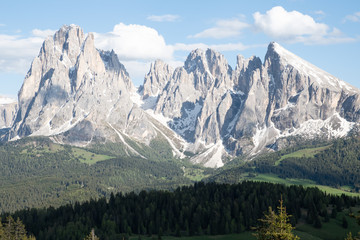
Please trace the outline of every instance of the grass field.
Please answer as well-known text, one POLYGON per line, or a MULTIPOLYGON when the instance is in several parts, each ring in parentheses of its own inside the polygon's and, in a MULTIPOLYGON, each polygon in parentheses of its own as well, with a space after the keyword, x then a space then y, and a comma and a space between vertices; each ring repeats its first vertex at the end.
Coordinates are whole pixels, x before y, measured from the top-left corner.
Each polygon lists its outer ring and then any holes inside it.
POLYGON ((102 161, 108 160, 114 158, 114 157, 106 155, 99 154, 93 153, 84 149, 78 148, 73 147, 72 150, 73 155, 81 161, 79 162, 85 163, 91 165, 96 163, 102 161))
POLYGON ((331 145, 327 145, 329 146, 325 146, 314 148, 308 148, 299 150, 282 156, 279 160, 276 161, 274 165, 277 166, 284 160, 288 158, 298 158, 305 157, 309 158, 313 157, 318 153, 327 149, 331 147, 331 145))
POLYGON ((343 240, 347 234, 348 232, 352 232, 353 236, 357 236, 355 235, 360 231, 360 227, 356 222, 355 218, 352 218, 348 216, 348 210, 346 210, 343 212, 338 213, 336 219, 330 219, 329 223, 323 224, 322 228, 318 229, 317 229, 312 226, 307 224, 303 224, 299 226, 297 226, 297 232, 302 233, 300 232, 305 232, 312 235, 313 236, 318 238, 316 239, 337 240, 343 240), (342 220, 344 216, 347 220, 348 224, 348 228, 343 228, 342 225, 342 220))
POLYGON ((344 187, 340 189, 329 187, 330 186, 320 185, 316 184, 314 181, 306 179, 293 179, 285 178, 287 179, 279 178, 277 175, 273 174, 257 174, 257 176, 253 178, 248 178, 248 180, 259 181, 289 185, 301 185, 305 187, 316 187, 325 192, 331 194, 338 195, 345 194, 351 196, 355 196, 360 197, 360 193, 355 193, 349 192, 349 188, 348 186, 344 186, 344 187))

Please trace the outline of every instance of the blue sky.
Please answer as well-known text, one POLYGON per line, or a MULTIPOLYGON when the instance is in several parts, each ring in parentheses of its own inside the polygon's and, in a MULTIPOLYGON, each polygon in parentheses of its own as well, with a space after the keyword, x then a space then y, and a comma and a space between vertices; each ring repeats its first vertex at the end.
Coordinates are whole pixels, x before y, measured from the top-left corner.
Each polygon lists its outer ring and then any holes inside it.
POLYGON ((179 1, 151 1, 147 0, 117 1, 113 0, 91 1, 46 0, 48 1, 2 1, 0 13, 0 95, 16 96, 32 60, 38 53, 44 39, 65 24, 76 24, 83 28, 85 33, 94 32, 97 47, 103 49, 115 49, 121 61, 129 71, 135 85, 142 84, 144 74, 148 71, 150 62, 158 58, 165 60, 174 66, 180 66, 192 49, 211 47, 223 53, 231 66, 235 67, 236 55, 240 54, 246 57, 255 55, 263 59, 270 41, 275 41, 299 56, 339 78, 359 88, 360 84, 359 70, 360 40, 360 0, 339 1, 317 0, 286 0, 216 1, 185 0, 179 1))

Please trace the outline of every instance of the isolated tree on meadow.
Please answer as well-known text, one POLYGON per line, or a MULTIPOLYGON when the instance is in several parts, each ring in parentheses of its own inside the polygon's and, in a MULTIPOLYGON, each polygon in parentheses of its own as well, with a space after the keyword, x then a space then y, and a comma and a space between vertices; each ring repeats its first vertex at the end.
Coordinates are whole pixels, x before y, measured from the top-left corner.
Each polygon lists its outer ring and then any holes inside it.
POLYGON ((270 206, 267 214, 265 214, 264 218, 259 220, 261 222, 261 226, 257 230, 256 234, 254 234, 258 240, 299 240, 300 238, 292 233, 292 230, 295 229, 290 223, 290 215, 287 216, 286 209, 283 205, 283 201, 282 199, 279 201, 280 205, 278 208, 278 213, 275 213, 270 206))

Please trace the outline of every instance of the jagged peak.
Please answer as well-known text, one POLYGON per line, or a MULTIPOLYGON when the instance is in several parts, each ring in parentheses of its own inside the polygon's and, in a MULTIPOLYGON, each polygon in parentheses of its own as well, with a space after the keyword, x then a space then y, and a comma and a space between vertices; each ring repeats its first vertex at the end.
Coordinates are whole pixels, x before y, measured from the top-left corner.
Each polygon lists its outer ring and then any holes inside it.
POLYGON ((227 61, 225 57, 220 53, 212 49, 208 48, 206 51, 202 49, 199 48, 192 51, 191 52, 188 56, 185 62, 184 67, 188 72, 192 72, 197 70, 197 69, 201 71, 202 72, 208 71, 212 73, 213 75, 218 67, 226 69, 226 71, 231 71, 231 67, 229 66, 227 61))
POLYGON ((239 54, 238 56, 237 54, 237 61, 236 70, 242 71, 240 70, 246 70, 251 63, 253 64, 255 68, 260 68, 262 64, 262 62, 260 58, 255 56, 251 56, 251 57, 246 59, 245 57, 239 54))
POLYGON ((112 50, 110 51, 98 50, 103 61, 105 65, 105 68, 109 70, 113 70, 118 72, 123 71, 126 76, 129 77, 129 75, 124 65, 120 63, 120 62, 116 53, 112 50))
POLYGON ((54 42, 59 44, 63 44, 69 39, 74 39, 78 40, 78 43, 81 44, 84 40, 85 39, 83 29, 80 27, 74 24, 69 24, 71 25, 64 25, 57 31, 55 33, 53 37, 54 42))
POLYGON ((297 70, 301 74, 309 76, 315 83, 321 85, 319 86, 327 87, 330 89, 340 90, 343 89, 351 92, 358 91, 354 87, 347 83, 339 79, 327 72, 321 69, 286 49, 279 44, 275 42, 271 42, 268 47, 268 49, 265 57, 265 61, 264 65, 266 65, 273 61, 278 62, 284 68, 291 67, 297 70))
POLYGON ((155 71, 162 68, 171 68, 169 64, 168 64, 162 60, 160 59, 159 59, 155 60, 155 61, 151 63, 150 68, 150 72, 155 70, 155 71))

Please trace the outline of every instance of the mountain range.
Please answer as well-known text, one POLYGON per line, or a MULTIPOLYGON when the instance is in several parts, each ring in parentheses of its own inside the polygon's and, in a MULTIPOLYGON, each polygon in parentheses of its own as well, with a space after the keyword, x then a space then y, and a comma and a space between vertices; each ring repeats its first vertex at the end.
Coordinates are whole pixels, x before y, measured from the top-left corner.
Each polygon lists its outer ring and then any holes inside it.
POLYGON ((210 49, 205 50, 197 49, 189 54, 183 66, 175 69, 161 60, 153 62, 139 89, 134 86, 124 66, 119 61, 117 54, 113 51, 104 51, 96 48, 94 44, 94 35, 90 33, 86 35, 80 27, 75 25, 64 25, 52 36, 45 40, 38 55, 33 61, 18 95, 17 103, 5 98, 0 98, 0 132, 2 141, 11 141, 30 136, 48 136, 53 142, 86 147, 96 143, 121 142, 127 155, 143 157, 130 143, 135 143, 141 146, 149 146, 151 142, 159 138, 165 139, 172 150, 174 157, 181 158, 190 157, 191 162, 217 169, 238 155, 248 158, 260 153, 278 150, 306 140, 322 139, 327 140, 346 136, 352 131, 357 131, 360 120, 360 90, 333 76, 290 52, 275 42, 270 43, 263 62, 258 56, 246 59, 239 54, 235 70, 230 66, 222 54, 210 49))

